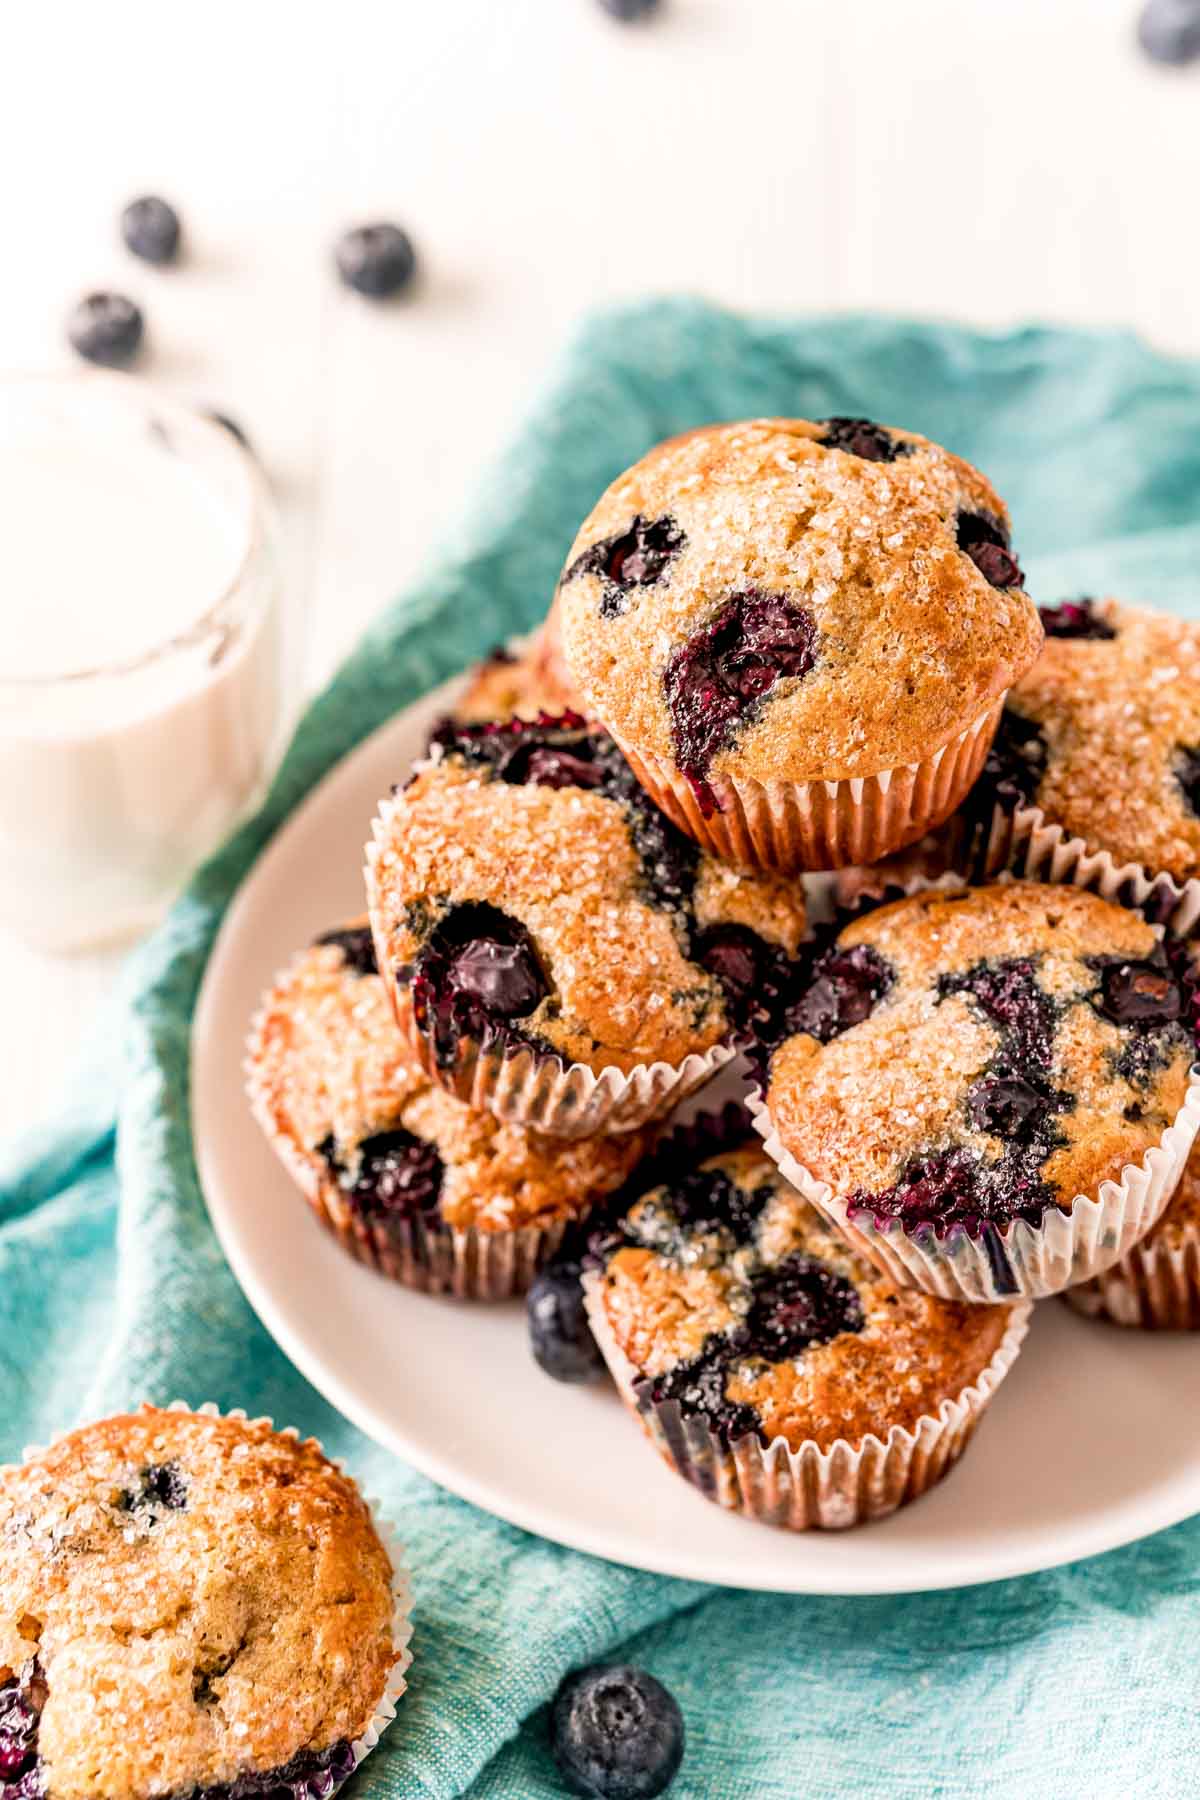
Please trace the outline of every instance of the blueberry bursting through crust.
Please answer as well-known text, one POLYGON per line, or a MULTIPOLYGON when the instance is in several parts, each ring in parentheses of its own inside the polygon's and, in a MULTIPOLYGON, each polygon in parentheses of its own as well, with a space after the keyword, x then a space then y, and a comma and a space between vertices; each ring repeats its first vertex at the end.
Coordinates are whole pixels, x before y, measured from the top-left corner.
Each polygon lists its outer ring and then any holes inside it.
MULTIPOLYGON (((0 1800, 44 1800, 47 1788, 46 1770, 38 1751, 40 1720, 48 1698, 48 1683, 39 1661, 35 1658, 0 1687, 0 1800)), ((278 1800, 328 1800, 355 1769, 354 1751, 349 1741, 343 1740, 320 1750, 302 1750, 286 1762, 271 1769, 244 1773, 230 1783, 192 1789, 186 1800, 252 1800, 258 1796, 278 1800)), ((197 1690, 197 1704, 211 1704, 217 1697, 206 1698, 206 1690, 197 1690)), ((182 1794, 167 1800, 185 1800, 182 1794)))
MULTIPOLYGON (((792 967, 784 953, 744 926, 729 923, 698 929, 692 903, 701 852, 650 801, 613 741, 571 714, 464 727, 447 720, 432 734, 432 751, 459 757, 506 783, 598 792, 622 807, 641 867, 644 900, 670 913, 686 954, 720 982, 733 1032, 740 1038, 758 1030, 778 1006, 792 967)), ((442 1067, 454 1064, 461 1041, 533 1051, 535 1055, 562 1061, 561 1053, 524 1023, 552 989, 528 929, 511 914, 486 903, 455 905, 432 922, 414 962, 397 972, 410 991, 415 1021, 442 1067)))
POLYGON ((754 1245, 756 1223, 774 1193, 770 1184, 747 1192, 721 1169, 698 1168, 669 1180, 643 1198, 636 1230, 625 1218, 594 1232, 589 1244, 587 1265, 602 1268, 624 1245, 637 1245, 649 1225, 659 1254, 684 1258, 689 1238, 698 1233, 715 1237, 726 1256, 744 1255, 752 1292, 747 1313, 730 1332, 710 1334, 696 1357, 635 1383, 634 1394, 643 1405, 676 1404, 685 1416, 699 1417, 726 1445, 753 1434, 766 1441, 756 1409, 727 1397, 727 1382, 735 1364, 751 1358, 779 1364, 844 1333, 862 1331, 866 1320, 854 1283, 816 1259, 797 1251, 770 1267, 760 1265, 754 1245))
POLYGON ((625 531, 590 546, 580 554, 562 576, 564 584, 584 574, 594 574, 600 578, 603 590, 598 613, 604 618, 618 617, 628 611, 635 589, 654 585, 684 548, 687 538, 670 515, 651 520, 638 513, 625 531))
POLYGON ((674 651, 664 670, 663 683, 676 759, 706 817, 718 808, 708 777, 713 757, 732 744, 740 727, 758 716, 764 699, 781 680, 804 677, 817 658, 817 630, 811 613, 779 595, 752 589, 727 598, 714 617, 674 651))

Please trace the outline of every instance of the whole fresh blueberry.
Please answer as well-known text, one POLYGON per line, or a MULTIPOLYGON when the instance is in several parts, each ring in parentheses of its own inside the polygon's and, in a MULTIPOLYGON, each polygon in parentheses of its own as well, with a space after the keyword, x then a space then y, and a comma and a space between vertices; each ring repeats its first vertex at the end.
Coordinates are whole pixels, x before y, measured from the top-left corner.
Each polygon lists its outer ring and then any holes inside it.
POLYGON ((410 238, 400 227, 388 222, 376 222, 347 230, 338 241, 335 250, 335 260, 342 281, 357 292, 375 299, 388 298, 398 293, 410 283, 416 271, 416 255, 410 238))
POLYGON ((601 7, 612 17, 624 23, 631 23, 650 16, 659 10, 660 0, 598 0, 601 7))
POLYGON ((167 265, 176 259, 179 250, 181 237, 180 220, 174 208, 159 196, 147 195, 131 201, 121 212, 120 227, 123 241, 132 254, 155 265, 167 265))
POLYGON ((124 367, 133 362, 141 346, 144 329, 143 315, 137 305, 125 296, 107 291, 95 291, 83 296, 70 315, 67 324, 68 339, 78 354, 90 362, 107 367, 124 367))
POLYGON ((599 1665, 569 1673, 560 1685, 553 1704, 551 1723, 552 1748, 560 1771, 570 1791, 591 1800, 650 1800, 666 1791, 680 1767, 684 1747, 684 1726, 678 1705, 665 1688, 647 1672, 629 1665, 599 1665))
POLYGON ((1140 16, 1138 27, 1138 38, 1144 52, 1154 61, 1180 67, 1200 57, 1200 4, 1195 0, 1148 0, 1140 16))
POLYGON ((588 1324, 578 1266, 552 1266, 539 1273, 532 1283, 527 1296, 527 1317, 533 1356, 544 1372, 555 1380, 570 1383, 583 1383, 594 1379, 603 1368, 603 1361, 588 1324))

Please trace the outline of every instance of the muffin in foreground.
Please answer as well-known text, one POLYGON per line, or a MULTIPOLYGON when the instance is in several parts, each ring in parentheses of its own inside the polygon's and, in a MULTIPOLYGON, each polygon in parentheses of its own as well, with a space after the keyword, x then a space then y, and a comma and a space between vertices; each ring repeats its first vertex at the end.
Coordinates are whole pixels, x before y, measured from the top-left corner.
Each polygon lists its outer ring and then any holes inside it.
POLYGON ((740 872, 704 855, 648 799, 611 739, 569 714, 561 720, 446 729, 405 788, 382 806, 367 853, 368 900, 381 972, 391 991, 398 1023, 430 1075, 463 1100, 563 1137, 629 1129, 660 1115, 726 1064, 804 936, 805 906, 801 884, 762 872, 740 872))
POLYGON ((701 429, 659 445, 608 489, 580 530, 559 583, 557 602, 566 664, 587 712, 612 733, 657 804, 715 854, 746 863, 795 871, 868 863, 919 838, 953 811, 981 769, 1007 689, 1033 663, 1043 639, 1036 609, 1023 592, 1003 504, 982 475, 925 438, 865 421, 764 419, 701 429))
POLYGON ((845 1527, 884 1516, 930 1488, 960 1456, 991 1396, 1015 1358, 1028 1325, 1028 1303, 979 1308, 894 1286, 786 1182, 758 1144, 748 1143, 681 1169, 634 1202, 622 1218, 592 1240, 584 1281, 592 1330, 625 1398, 670 1466, 722 1506, 789 1529, 845 1527))
POLYGON ((501 1299, 522 1291, 565 1229, 622 1184, 648 1145, 647 1131, 566 1142, 523 1129, 454 1099, 421 1070, 397 1030, 384 984, 376 973, 370 928, 363 920, 327 934, 294 961, 271 989, 253 1026, 247 1060, 248 1091, 258 1122, 318 1216, 353 1255, 406 1286, 468 1298, 501 1299))
POLYGON ((1200 1116, 1200 1086, 1189 1077, 1195 1053, 1193 984, 1181 950, 1134 913, 1075 887, 1014 883, 918 893, 853 920, 813 962, 808 988, 789 1008, 785 1037, 770 1057, 766 1104, 757 1121, 786 1175, 899 1282, 974 1301, 1053 1294, 1111 1267, 1156 1222, 1180 1177, 1200 1116))
POLYGON ((76 1430, 0 1473, 0 1775, 5 1793, 27 1800, 141 1800, 152 1794, 202 1800, 236 1800, 253 1795, 328 1796, 343 1784, 391 1717, 408 1666, 406 1596, 368 1507, 349 1478, 315 1444, 243 1416, 147 1407, 76 1430))
POLYGON ((1122 898, 1186 932, 1200 915, 1200 623, 1109 599, 1086 599, 1043 610, 1046 644, 1033 668, 1015 684, 983 773, 956 822, 954 855, 960 866, 992 872, 1006 866, 1024 874, 1052 873, 1057 881, 1090 864, 1128 871, 1122 898))
POLYGON ((1144 1330, 1200 1330, 1200 1149, 1193 1148, 1176 1192, 1156 1225, 1117 1263, 1090 1282, 1069 1290, 1065 1298, 1081 1314, 1144 1330))

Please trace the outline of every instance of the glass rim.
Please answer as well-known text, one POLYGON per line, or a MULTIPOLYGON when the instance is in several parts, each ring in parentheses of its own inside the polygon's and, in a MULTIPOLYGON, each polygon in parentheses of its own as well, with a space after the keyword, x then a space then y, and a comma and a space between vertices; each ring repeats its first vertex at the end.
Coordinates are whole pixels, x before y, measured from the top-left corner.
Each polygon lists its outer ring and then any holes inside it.
POLYGON ((229 427, 194 403, 176 398, 141 377, 112 370, 82 369, 44 372, 5 372, 0 375, 0 391, 27 388, 101 387, 128 397, 145 413, 161 412, 184 417, 222 447, 232 466, 239 468, 249 502, 248 529, 235 568, 218 595, 190 625, 128 658, 45 674, 23 676, 0 674, 0 691, 27 696, 65 686, 95 683, 136 675, 201 643, 221 629, 223 615, 246 584, 255 561, 265 544, 270 495, 265 475, 256 457, 229 427))

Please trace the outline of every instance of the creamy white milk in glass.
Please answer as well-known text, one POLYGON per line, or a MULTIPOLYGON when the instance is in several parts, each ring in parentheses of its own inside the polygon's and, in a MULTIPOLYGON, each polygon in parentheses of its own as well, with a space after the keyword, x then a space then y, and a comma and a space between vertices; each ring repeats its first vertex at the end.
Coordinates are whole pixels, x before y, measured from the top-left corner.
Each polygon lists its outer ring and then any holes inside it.
POLYGON ((37 945, 66 950, 125 934, 153 921, 188 873, 261 795, 278 755, 283 718, 281 599, 264 484, 254 461, 222 425, 160 396, 134 378, 97 374, 0 382, 0 921, 37 945))

